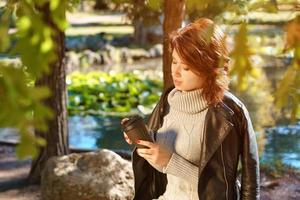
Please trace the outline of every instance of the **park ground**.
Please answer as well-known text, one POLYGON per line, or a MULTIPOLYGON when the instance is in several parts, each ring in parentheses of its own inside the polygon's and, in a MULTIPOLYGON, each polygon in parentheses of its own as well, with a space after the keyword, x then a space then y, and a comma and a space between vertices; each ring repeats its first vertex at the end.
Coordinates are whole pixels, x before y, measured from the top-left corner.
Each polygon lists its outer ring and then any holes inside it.
MULTIPOLYGON (((29 172, 30 168, 30 160, 18 160, 15 155, 15 147, 0 146, 0 200, 41 200, 41 193, 39 185, 26 185, 26 178, 29 172)), ((300 199, 300 177, 293 173, 289 172, 277 178, 268 176, 263 172, 261 172, 261 200, 296 200, 300 199)))

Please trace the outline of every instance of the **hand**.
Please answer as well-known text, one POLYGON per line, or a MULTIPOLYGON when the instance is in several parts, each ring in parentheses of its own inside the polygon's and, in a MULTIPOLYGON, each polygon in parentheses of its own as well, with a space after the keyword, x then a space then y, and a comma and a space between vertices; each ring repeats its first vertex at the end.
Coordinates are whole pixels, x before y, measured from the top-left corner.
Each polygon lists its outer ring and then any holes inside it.
POLYGON ((142 157, 148 161, 149 162, 161 167, 163 167, 167 166, 172 155, 172 152, 170 152, 166 149, 161 146, 158 145, 158 144, 142 140, 138 140, 137 143, 145 146, 149 148, 138 148, 137 151, 138 155, 142 157))
POLYGON ((131 141, 125 132, 123 132, 124 138, 127 143, 131 145, 133 143, 132 140, 131 141))
MULTIPOLYGON (((123 132, 124 138, 127 143, 131 145, 133 143, 129 138, 125 132, 123 132)), ((125 118, 121 120, 121 123, 122 125, 126 123, 129 119, 127 118, 125 118)))

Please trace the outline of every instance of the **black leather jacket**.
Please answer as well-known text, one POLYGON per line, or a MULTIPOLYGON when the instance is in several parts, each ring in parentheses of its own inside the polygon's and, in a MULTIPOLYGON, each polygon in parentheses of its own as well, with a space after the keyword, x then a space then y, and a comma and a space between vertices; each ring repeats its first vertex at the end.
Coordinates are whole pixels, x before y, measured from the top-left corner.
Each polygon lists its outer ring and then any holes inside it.
MULTIPOLYGON (((200 200, 233 200, 237 199, 248 200, 259 200, 259 165, 256 138, 247 109, 235 96, 228 92, 226 92, 222 102, 214 106, 209 107, 205 120, 204 131, 204 144, 201 148, 199 167, 198 196, 200 200), (237 171, 239 159, 241 160, 242 167, 241 178, 241 186, 238 186, 237 175, 237 171)), ((134 149, 132 157, 135 185, 135 193, 134 200, 148 200, 157 198, 165 192, 167 182, 166 174, 161 173, 156 170, 145 160, 138 155, 134 149)), ((159 102, 152 113, 148 121, 148 126, 151 130, 156 131, 162 126, 164 116, 168 109, 167 96, 172 87, 164 92, 159 102)))

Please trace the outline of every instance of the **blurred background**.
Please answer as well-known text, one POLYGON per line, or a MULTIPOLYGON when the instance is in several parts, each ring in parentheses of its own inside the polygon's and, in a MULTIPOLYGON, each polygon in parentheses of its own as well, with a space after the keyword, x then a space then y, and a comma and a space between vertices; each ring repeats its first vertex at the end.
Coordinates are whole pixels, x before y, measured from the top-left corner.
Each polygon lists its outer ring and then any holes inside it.
MULTIPOLYGON (((300 199, 300 47, 300 2, 296 0, 251 0, 228 0, 224 1, 210 0, 163 1, 155 0, 95 0, 31 1, 19 1, 0 0, 0 29, 0 195, 0 199, 12 198, 19 199, 17 192, 20 181, 32 173, 32 165, 36 165, 28 155, 38 157, 42 154, 38 147, 58 143, 63 146, 61 153, 94 151, 103 148, 130 155, 132 148, 124 140, 119 121, 125 116, 141 114, 146 120, 157 102, 164 86, 170 83, 168 58, 164 41, 167 33, 200 17, 208 17, 214 20, 225 32, 231 59, 231 81, 230 90, 244 102, 250 113, 258 141, 261 169, 262 199, 300 199), (46 137, 41 132, 56 132, 46 137), (54 119, 61 122, 48 122, 54 119), (53 139, 63 135, 62 139, 53 139)), ((32 188, 23 191, 32 199, 39 195, 39 188, 32 188)))

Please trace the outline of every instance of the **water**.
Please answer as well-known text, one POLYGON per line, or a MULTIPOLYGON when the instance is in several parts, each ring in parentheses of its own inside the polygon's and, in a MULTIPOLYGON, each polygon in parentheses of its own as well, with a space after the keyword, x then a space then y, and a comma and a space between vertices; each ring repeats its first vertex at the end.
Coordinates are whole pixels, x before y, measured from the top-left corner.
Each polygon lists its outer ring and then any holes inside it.
POLYGON ((121 129, 120 123, 121 117, 105 117, 99 118, 101 117, 85 116, 73 116, 69 118, 69 134, 70 132, 69 142, 71 147, 94 150, 100 148, 112 149, 123 150, 130 150, 133 148, 127 144, 123 138, 123 133, 121 129))
POLYGON ((282 125, 271 128, 266 129, 266 139, 265 150, 261 158, 261 162, 270 163, 280 162, 291 166, 300 169, 300 120, 298 123, 294 125, 282 125))
MULTIPOLYGON (((110 149, 127 150, 129 151, 133 148, 125 142, 123 138, 123 134, 120 125, 121 118, 115 117, 106 117, 102 118, 89 116, 74 116, 69 118, 70 140, 70 145, 79 148, 90 149, 105 148, 110 149)), ((261 157, 261 162, 268 163, 274 163, 274 161, 278 161, 296 168, 300 169, 300 120, 297 124, 293 125, 279 126, 266 129, 266 141, 265 150, 261 157)))
MULTIPOLYGON (((69 131, 70 135, 69 137, 70 147, 91 150, 102 148, 114 150, 123 150, 130 152, 133 147, 127 144, 124 139, 120 124, 121 117, 97 117, 86 115, 88 116, 69 116, 69 131)), ((260 158, 260 162, 272 165, 281 163, 300 169, 300 120, 296 125, 279 125, 275 127, 266 129, 266 141, 263 153, 260 158)), ((9 128, 2 128, 0 131, 0 140, 9 141, 17 141, 19 137, 17 130, 9 128)))

